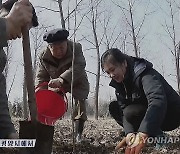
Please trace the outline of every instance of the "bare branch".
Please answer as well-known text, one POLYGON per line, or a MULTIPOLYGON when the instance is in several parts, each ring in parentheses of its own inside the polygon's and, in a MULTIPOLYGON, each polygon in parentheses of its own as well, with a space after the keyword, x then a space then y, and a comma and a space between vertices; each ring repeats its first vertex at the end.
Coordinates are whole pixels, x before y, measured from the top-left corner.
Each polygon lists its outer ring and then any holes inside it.
POLYGON ((36 8, 40 8, 43 9, 41 12, 44 10, 48 10, 54 12, 61 12, 59 10, 55 10, 42 6, 36 6, 36 8))
POLYGON ((13 86, 15 80, 18 67, 17 65, 15 73, 13 77, 13 79, 10 86, 9 90, 7 94, 8 99, 13 86))
POLYGON ((128 25, 131 26, 131 24, 128 19, 124 11, 124 10, 129 11, 129 10, 121 6, 113 1, 112 1, 114 4, 120 8, 125 18, 128 25))
POLYGON ((137 37, 138 36, 141 29, 144 23, 146 16, 146 14, 145 14, 141 23, 137 31, 136 36, 137 37))
POLYGON ((113 46, 116 42, 121 34, 121 32, 120 32, 112 43, 111 47, 113 47, 113 46))
POLYGON ((94 46, 96 45, 91 41, 89 40, 84 36, 83 36, 85 40, 94 46))
MULTIPOLYGON (((75 8, 71 12, 68 11, 69 12, 68 14, 68 17, 65 18, 65 22, 68 19, 71 14, 73 14, 82 1, 84 0, 81 0, 77 3, 77 6, 75 6, 75 8)), ((69 10, 69 9, 68 10, 69 10)))

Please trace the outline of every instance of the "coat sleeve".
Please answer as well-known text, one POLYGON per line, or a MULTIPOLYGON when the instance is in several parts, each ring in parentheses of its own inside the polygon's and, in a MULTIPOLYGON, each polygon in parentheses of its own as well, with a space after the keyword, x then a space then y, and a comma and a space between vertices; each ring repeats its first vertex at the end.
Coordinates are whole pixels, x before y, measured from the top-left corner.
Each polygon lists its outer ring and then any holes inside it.
POLYGON ((43 62, 41 58, 40 57, 40 61, 38 65, 35 79, 35 86, 39 85, 41 83, 45 82, 49 82, 50 78, 50 76, 45 67, 43 64, 43 62))
POLYGON ((157 134, 160 129, 160 128, 165 116, 167 108, 167 100, 164 88, 161 82, 159 73, 152 69, 144 74, 142 77, 142 86, 148 102, 148 107, 144 117, 141 123, 138 131, 146 133, 151 136, 157 135, 157 134))
MULTIPOLYGON (((77 43, 79 44, 76 44, 75 49, 74 67, 74 81, 77 80, 80 76, 82 74, 85 72, 85 68, 86 64, 85 59, 82 52, 82 48, 81 44, 77 43)), ((68 82, 68 84, 71 83, 72 77, 72 65, 70 68, 65 71, 65 72, 60 75, 60 77, 64 79, 64 80, 68 82)))
POLYGON ((6 26, 6 20, 4 18, 0 18, 0 48, 7 46, 7 39, 6 26))
POLYGON ((132 124, 126 120, 125 116, 123 116, 123 126, 125 133, 126 136, 128 133, 134 133, 135 132, 134 128, 132 124))

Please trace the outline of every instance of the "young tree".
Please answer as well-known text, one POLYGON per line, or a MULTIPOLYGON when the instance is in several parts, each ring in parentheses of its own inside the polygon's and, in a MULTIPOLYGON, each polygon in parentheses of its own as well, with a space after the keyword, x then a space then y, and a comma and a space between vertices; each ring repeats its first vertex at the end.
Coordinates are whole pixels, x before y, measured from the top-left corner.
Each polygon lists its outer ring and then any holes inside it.
POLYGON ((31 34, 32 45, 34 50, 33 56, 34 54, 33 61, 33 70, 35 74, 37 66, 38 58, 38 52, 42 49, 43 45, 44 42, 42 38, 43 38, 43 36, 48 29, 49 28, 53 26, 47 26, 43 24, 41 24, 37 27, 32 29, 30 34, 31 34))
POLYGON ((105 35, 99 36, 97 32, 98 31, 97 26, 98 21, 100 16, 101 16, 101 11, 97 8, 99 8, 102 1, 103 0, 98 0, 92 1, 94 0, 89 0, 88 6, 89 6, 90 13, 86 15, 86 17, 91 26, 93 36, 93 40, 90 39, 92 38, 88 38, 86 37, 88 36, 82 37, 94 47, 90 48, 96 50, 96 54, 97 68, 97 72, 92 74, 95 74, 96 78, 95 89, 94 97, 95 109, 95 119, 98 119, 98 103, 99 93, 100 75, 100 45, 102 44, 102 40, 104 36, 105 35), (99 38, 101 39, 98 39, 99 38))
POLYGON ((171 46, 168 44, 167 46, 169 50, 173 56, 173 58, 175 61, 176 78, 178 87, 178 91, 180 95, 180 40, 178 36, 178 25, 180 24, 179 21, 178 16, 179 18, 179 11, 178 6, 175 0, 166 0, 167 3, 169 7, 169 12, 167 13, 166 11, 167 17, 168 15, 168 20, 165 20, 165 24, 163 26, 165 30, 168 35, 171 42, 171 46))
POLYGON ((92 31, 87 31, 91 34, 86 33, 83 37, 83 38, 86 42, 90 44, 88 49, 85 50, 89 50, 94 51, 97 53, 92 55, 96 62, 96 73, 87 70, 88 73, 95 75, 94 101, 95 107, 95 119, 98 119, 98 115, 99 109, 98 110, 99 102, 99 98, 100 82, 101 74, 100 57, 101 53, 100 50, 105 48, 106 49, 110 48, 115 45, 118 41, 121 34, 121 30, 118 29, 118 21, 117 22, 112 18, 111 9, 106 7, 105 2, 106 1, 100 0, 94 0, 96 1, 89 0, 89 3, 87 3, 88 7, 90 11, 86 16, 87 21, 86 22, 86 28, 92 31), (117 24, 113 24, 115 21, 117 24))
POLYGON ((64 28, 64 30, 66 26, 65 25, 65 21, 63 13, 62 2, 62 0, 58 0, 58 2, 57 0, 60 12, 61 22, 62 28, 64 28))
MULTIPOLYGON (((147 9, 148 9, 149 2, 148 1, 147 6, 144 14, 140 22, 137 21, 137 16, 136 18, 135 12, 137 8, 137 6, 143 1, 141 0, 128 0, 125 2, 120 1, 116 2, 114 1, 116 0, 112 0, 115 5, 119 7, 124 16, 126 22, 126 26, 129 27, 129 33, 127 33, 131 36, 131 40, 133 41, 130 41, 133 46, 134 52, 136 57, 140 57, 140 44, 143 39, 144 39, 145 35, 140 36, 140 33, 147 17, 147 16, 151 14, 152 12, 147 13, 147 9), (124 3, 128 2, 127 3, 127 4, 124 3)), ((127 37, 126 35, 125 38, 127 37)))
POLYGON ((13 78, 10 84, 8 79, 7 81, 7 78, 10 76, 9 73, 11 66, 11 64, 13 56, 12 53, 13 55, 12 49, 13 45, 12 41, 8 41, 8 45, 5 49, 6 57, 7 59, 5 67, 4 72, 3 72, 6 79, 6 82, 7 82, 6 85, 10 85, 9 89, 7 89, 7 95, 8 99, 12 90, 12 88, 14 84, 15 79, 17 74, 16 74, 17 72, 17 68, 19 67, 16 67, 15 74, 14 72, 13 78))
POLYGON ((8 41, 8 45, 5 49, 6 56, 7 58, 6 65, 4 70, 4 74, 5 78, 7 78, 9 73, 9 68, 11 63, 12 55, 12 49, 11 51, 12 47, 12 41, 8 41))

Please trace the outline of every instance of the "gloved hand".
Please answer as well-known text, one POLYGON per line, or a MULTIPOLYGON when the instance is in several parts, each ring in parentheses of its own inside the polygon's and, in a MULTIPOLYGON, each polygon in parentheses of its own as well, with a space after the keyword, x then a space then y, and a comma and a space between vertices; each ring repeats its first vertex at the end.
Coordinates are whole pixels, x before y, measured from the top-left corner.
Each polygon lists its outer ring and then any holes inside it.
POLYGON ((63 85, 63 81, 64 82, 62 78, 58 78, 54 79, 51 79, 48 84, 49 87, 52 88, 59 88, 63 85))
POLYGON ((33 17, 32 10, 32 6, 29 2, 29 0, 20 0, 16 2, 15 2, 11 10, 7 16, 5 17, 6 19, 6 23, 7 35, 8 39, 16 39, 17 37, 20 38, 21 36, 22 31, 21 31, 23 27, 31 24, 32 20, 32 15, 33 17))
POLYGON ((115 149, 116 151, 120 149, 121 148, 125 147, 126 148, 125 150, 125 154, 140 154, 142 150, 145 146, 148 136, 147 134, 140 132, 136 134, 135 133, 131 133, 127 134, 127 136, 120 142, 118 144, 115 149))

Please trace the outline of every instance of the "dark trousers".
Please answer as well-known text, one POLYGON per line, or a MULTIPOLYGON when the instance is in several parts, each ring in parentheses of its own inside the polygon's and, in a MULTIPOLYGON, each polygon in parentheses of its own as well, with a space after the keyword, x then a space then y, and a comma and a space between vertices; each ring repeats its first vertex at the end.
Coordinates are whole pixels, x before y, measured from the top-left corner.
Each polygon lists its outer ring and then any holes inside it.
MULTIPOLYGON (((109 107, 109 111, 111 115, 116 121, 117 123, 123 127, 123 116, 125 116, 126 120, 132 125, 136 133, 137 129, 138 130, 141 123, 143 119, 147 109, 147 106, 143 104, 131 104, 127 106, 127 107, 122 110, 117 101, 114 101, 110 103, 109 107)), ((161 126, 160 130, 165 131, 170 131, 176 128, 180 125, 180 111, 176 109, 178 108, 176 107, 172 108, 167 108, 167 112, 164 120, 161 126)))

